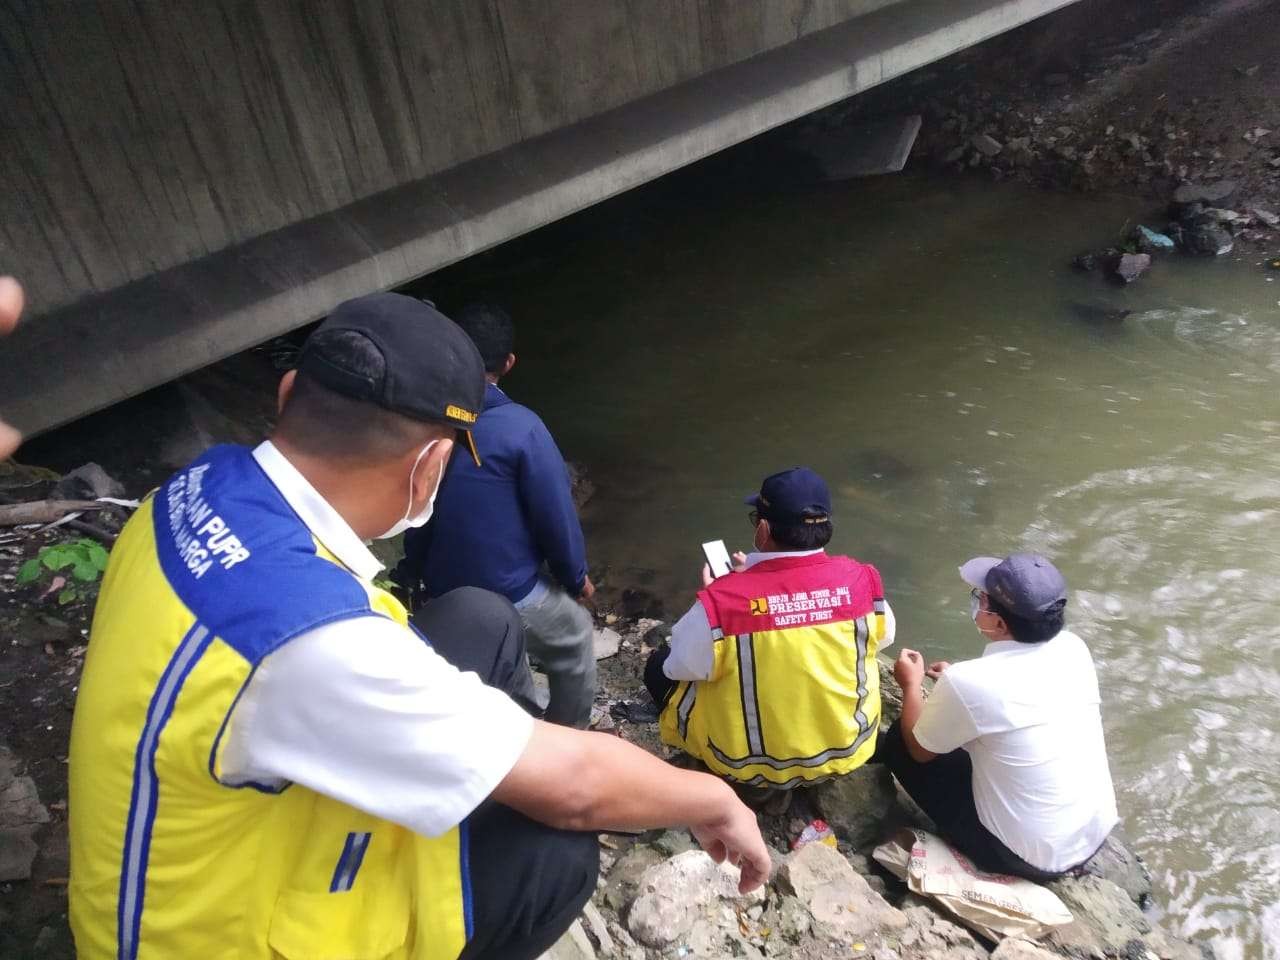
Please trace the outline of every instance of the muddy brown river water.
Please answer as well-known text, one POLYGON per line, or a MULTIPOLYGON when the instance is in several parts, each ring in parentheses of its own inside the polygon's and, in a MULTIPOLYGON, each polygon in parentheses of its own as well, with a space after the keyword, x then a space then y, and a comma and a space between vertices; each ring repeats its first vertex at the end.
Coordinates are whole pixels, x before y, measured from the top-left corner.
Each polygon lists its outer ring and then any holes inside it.
POLYGON ((520 366, 507 383, 511 394, 540 410, 569 455, 586 463, 599 488, 587 519, 592 560, 612 583, 638 584, 668 598, 674 614, 691 598, 701 541, 722 536, 731 548, 748 544, 743 496, 769 471, 804 462, 826 475, 836 496, 837 548, 880 565, 898 618, 899 641, 951 659, 980 651, 955 566, 971 555, 1035 548, 1056 558, 1074 589, 1068 619, 1094 651, 1104 692, 1104 720, 1125 830, 1150 864, 1172 927, 1212 943, 1223 960, 1280 956, 1280 274, 1246 252, 1211 261, 1162 259, 1142 281, 1124 290, 1068 269, 1073 252, 1109 242, 1147 210, 1139 200, 1048 195, 1020 188, 896 178, 718 203, 630 203, 620 224, 607 212, 550 256, 535 256, 528 241, 456 269, 434 285, 456 299, 486 289, 514 306, 520 328, 520 366))

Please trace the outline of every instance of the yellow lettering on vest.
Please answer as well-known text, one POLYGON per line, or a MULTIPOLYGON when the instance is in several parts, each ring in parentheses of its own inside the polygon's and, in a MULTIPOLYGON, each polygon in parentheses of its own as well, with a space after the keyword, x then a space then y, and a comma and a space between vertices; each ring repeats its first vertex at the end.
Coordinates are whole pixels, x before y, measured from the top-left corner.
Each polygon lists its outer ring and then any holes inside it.
POLYGON ((770 610, 768 598, 756 598, 750 600, 750 613, 753 615, 767 615, 770 610))

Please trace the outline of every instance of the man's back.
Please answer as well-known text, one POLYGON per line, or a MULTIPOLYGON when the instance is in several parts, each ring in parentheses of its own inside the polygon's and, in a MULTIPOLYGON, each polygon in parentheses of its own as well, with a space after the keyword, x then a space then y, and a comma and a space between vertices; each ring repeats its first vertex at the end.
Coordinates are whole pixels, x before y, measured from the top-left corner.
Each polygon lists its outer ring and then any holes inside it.
POLYGON ((439 596, 457 587, 472 586, 492 590, 517 603, 535 587, 541 565, 547 562, 554 577, 571 596, 578 596, 587 573, 582 531, 573 506, 567 468, 546 426, 532 410, 512 401, 497 385, 488 386, 485 408, 473 430, 482 465, 454 457, 440 491, 433 519, 425 529, 406 534, 406 559, 422 578, 429 596, 439 596))
POLYGON ((973 735, 964 747, 973 761, 974 799, 983 821, 1020 857, 1036 865, 1068 866, 1088 858, 1117 821, 1113 789, 1107 763, 1096 674, 1089 651, 1080 638, 1064 630, 1051 640, 1031 645, 1010 640, 989 644, 982 658, 950 665, 928 705, 943 712, 929 719, 929 730, 940 722, 973 735))

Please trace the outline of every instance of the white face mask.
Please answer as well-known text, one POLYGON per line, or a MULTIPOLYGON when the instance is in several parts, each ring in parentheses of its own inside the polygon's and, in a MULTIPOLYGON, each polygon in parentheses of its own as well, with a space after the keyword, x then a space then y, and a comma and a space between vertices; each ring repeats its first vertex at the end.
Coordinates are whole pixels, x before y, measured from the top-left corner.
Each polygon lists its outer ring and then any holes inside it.
POLYGON ((409 513, 413 506, 413 482, 417 467, 430 450, 440 440, 433 440, 425 446, 419 454, 410 473, 409 488, 409 500, 404 516, 376 539, 390 539, 412 528, 420 528, 429 521, 433 513, 435 500, 442 482, 444 470, 441 470, 434 488, 424 507, 416 516, 410 517, 409 513))

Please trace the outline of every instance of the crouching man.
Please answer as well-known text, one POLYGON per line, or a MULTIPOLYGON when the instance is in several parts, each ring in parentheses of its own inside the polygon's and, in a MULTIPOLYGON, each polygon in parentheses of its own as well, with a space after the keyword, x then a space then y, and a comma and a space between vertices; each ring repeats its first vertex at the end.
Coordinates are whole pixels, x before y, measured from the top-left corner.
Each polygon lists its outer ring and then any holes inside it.
POLYGON ((1050 561, 1035 554, 1013 554, 1006 558, 978 557, 959 568, 962 578, 971 585, 971 616, 987 643, 980 658, 955 664, 935 663, 926 670, 919 652, 903 649, 894 668, 904 696, 902 718, 884 737, 882 756, 906 791, 936 823, 941 833, 983 869, 1041 880, 1056 878, 1092 857, 1118 821, 1101 722, 1098 681, 1090 654, 1082 639, 1063 628, 1068 586, 1050 561), (924 701, 920 686, 926 673, 938 680, 928 700, 924 701))
POLYGON ((876 568, 853 559, 824 552, 833 532, 829 491, 821 476, 801 466, 772 475, 748 501, 754 534, 752 553, 735 555, 735 570, 713 581, 704 568, 704 587, 694 605, 673 627, 670 646, 655 651, 646 669, 646 685, 661 708, 660 730, 663 741, 686 751, 716 773, 744 785, 782 790, 845 774, 863 764, 875 749, 880 707, 876 650, 892 642, 895 624, 876 568))

